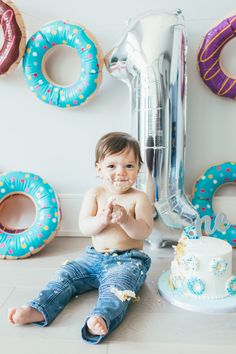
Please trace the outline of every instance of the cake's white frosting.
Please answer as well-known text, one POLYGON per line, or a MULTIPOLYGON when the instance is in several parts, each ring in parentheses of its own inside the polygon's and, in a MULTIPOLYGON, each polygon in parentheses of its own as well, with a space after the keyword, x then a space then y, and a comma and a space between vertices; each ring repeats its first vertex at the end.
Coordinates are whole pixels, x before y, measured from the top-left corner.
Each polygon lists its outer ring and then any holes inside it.
POLYGON ((229 295, 235 295, 236 291, 235 285, 236 281, 235 277, 232 277, 232 246, 227 242, 216 238, 203 236, 197 239, 190 239, 186 236, 182 236, 178 244, 175 248, 175 257, 171 264, 171 273, 169 281, 171 286, 176 290, 187 296, 209 299, 214 299, 223 298, 229 295), (228 289, 228 285, 230 281, 231 292, 228 289))

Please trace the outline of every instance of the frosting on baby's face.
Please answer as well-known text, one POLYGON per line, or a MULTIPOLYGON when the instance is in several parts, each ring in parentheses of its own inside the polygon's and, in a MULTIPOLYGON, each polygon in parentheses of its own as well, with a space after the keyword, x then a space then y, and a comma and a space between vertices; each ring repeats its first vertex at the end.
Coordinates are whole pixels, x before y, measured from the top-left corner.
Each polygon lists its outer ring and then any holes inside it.
POLYGON ((97 165, 97 170, 100 175, 103 179, 106 188, 111 192, 115 194, 121 194, 127 191, 133 186, 136 181, 139 170, 139 166, 138 162, 135 158, 133 150, 125 150, 118 154, 113 154, 106 157, 101 161, 97 165))

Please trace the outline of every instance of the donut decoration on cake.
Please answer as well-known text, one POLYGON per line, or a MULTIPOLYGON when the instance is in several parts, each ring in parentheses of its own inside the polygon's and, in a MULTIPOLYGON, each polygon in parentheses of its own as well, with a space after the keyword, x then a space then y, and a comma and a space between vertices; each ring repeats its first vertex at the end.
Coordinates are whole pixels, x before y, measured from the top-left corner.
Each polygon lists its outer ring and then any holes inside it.
POLYGON ((63 108, 71 108, 80 106, 87 103, 93 98, 99 87, 102 79, 102 72, 103 64, 102 51, 99 45, 91 33, 84 27, 80 25, 71 23, 67 21, 59 20, 45 25, 28 40, 25 55, 23 59, 23 68, 26 81, 33 93, 42 101, 48 104, 63 108), (56 47, 61 45, 70 47, 76 50, 81 64, 81 68, 80 73, 75 73, 75 81, 70 85, 64 86, 57 84, 51 80, 46 71, 45 62, 46 64, 46 58, 56 47))
POLYGON ((199 239, 199 235, 197 233, 196 227, 194 226, 188 226, 184 228, 183 231, 182 235, 183 237, 187 237, 189 239, 199 239))
POLYGON ((236 276, 232 276, 227 283, 226 288, 226 292, 227 290, 228 295, 232 296, 236 295, 236 276))
POLYGON ((236 34, 236 16, 235 15, 225 19, 213 28, 207 32, 204 38, 199 51, 198 56, 198 64, 200 75, 204 82, 209 88, 211 91, 220 96, 227 97, 232 99, 236 99, 236 78, 230 76, 222 66, 220 56, 222 49, 231 39, 235 38, 236 34))
POLYGON ((33 223, 28 227, 21 229, 14 229, 5 224, 0 223, 0 258, 7 259, 15 259, 28 257, 42 250, 56 235, 61 223, 61 212, 59 200, 52 186, 39 176, 32 173, 17 171, 14 171, 0 175, 0 207, 3 205, 4 201, 18 195, 22 195, 28 198, 34 203, 35 211, 35 217, 33 223))
POLYGON ((197 271, 199 267, 199 261, 196 256, 190 255, 185 255, 187 256, 184 256, 179 260, 181 267, 182 265, 185 270, 197 271))
POLYGON ((226 260, 224 258, 220 257, 219 258, 215 258, 211 261, 209 269, 209 271, 213 273, 214 275, 219 276, 225 273, 228 266, 228 264, 226 260))
MULTIPOLYGON (((211 167, 204 172, 203 175, 198 178, 195 184, 193 194, 192 203, 198 212, 200 217, 209 216, 211 220, 211 228, 213 228, 215 224, 216 216, 212 204, 214 195, 218 188, 226 184, 236 184, 236 162, 226 162, 211 167)), ((236 246, 236 225, 230 225, 228 229, 222 232, 218 230, 215 230, 214 234, 211 236, 225 240, 231 244, 232 246, 236 246)))
POLYGON ((192 277, 187 280, 187 285, 188 289, 192 295, 200 296, 200 295, 204 294, 205 290, 205 284, 203 280, 202 280, 198 277, 192 277))
POLYGON ((26 41, 25 28, 22 16, 15 6, 11 1, 6 1, 0 0, 0 24, 2 28, 3 32, 4 41, 2 46, 0 49, 0 75, 8 74, 9 73, 16 68, 24 54, 26 41))

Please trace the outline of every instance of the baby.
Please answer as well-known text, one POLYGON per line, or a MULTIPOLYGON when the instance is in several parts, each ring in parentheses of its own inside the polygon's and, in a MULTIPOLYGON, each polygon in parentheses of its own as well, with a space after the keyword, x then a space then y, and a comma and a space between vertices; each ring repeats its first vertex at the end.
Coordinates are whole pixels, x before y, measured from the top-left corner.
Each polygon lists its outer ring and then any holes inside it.
POLYGON ((96 171, 103 181, 102 185, 91 189, 86 193, 80 210, 79 225, 83 234, 91 237, 93 246, 87 247, 83 256, 62 266, 35 299, 31 301, 25 306, 9 309, 8 320, 14 324, 23 324, 34 323, 44 327, 54 320, 72 298, 91 289, 98 289, 99 293, 97 303, 85 321, 82 331, 82 338, 89 343, 98 344, 107 334, 112 332, 122 321, 131 299, 136 297, 137 293, 144 282, 151 263, 149 256, 142 252, 144 241, 152 232, 152 206, 146 194, 132 187, 136 181, 142 162, 139 145, 137 141, 127 133, 117 132, 105 134, 98 142, 96 148, 96 171))

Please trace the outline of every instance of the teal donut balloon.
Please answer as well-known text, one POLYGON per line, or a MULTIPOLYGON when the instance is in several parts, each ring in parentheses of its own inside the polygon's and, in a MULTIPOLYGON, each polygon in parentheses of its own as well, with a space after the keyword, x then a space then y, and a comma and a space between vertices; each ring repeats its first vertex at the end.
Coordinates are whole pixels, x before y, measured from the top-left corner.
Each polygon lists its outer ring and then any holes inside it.
POLYGON ((93 36, 82 26, 64 21, 58 20, 45 25, 28 40, 23 62, 23 70, 26 81, 32 91, 36 94, 39 99, 48 104, 64 108, 70 108, 77 107, 88 102, 96 92, 102 80, 102 66, 103 68, 102 52, 98 44, 94 40, 93 36), (59 45, 66 45, 76 49, 81 63, 81 71, 78 80, 71 85, 65 86, 58 85, 50 81, 44 69, 43 60, 46 53, 50 50, 59 45))
POLYGON ((42 248, 54 238, 60 225, 61 217, 60 207, 58 198, 53 188, 44 180, 40 177, 34 174, 16 171, 0 175, 0 206, 9 197, 20 194, 30 198, 34 203, 36 211, 36 215, 33 224, 27 228, 24 229, 12 230, 1 224, 0 225, 0 258, 8 258, 12 259, 25 258, 40 251, 42 248))
MULTIPOLYGON (((214 194, 219 187, 227 183, 236 184, 236 162, 225 162, 225 163, 213 166, 208 169, 196 182, 193 196, 192 203, 197 210, 200 217, 208 215, 211 219, 211 229, 215 225, 215 221, 216 217, 212 206, 212 202, 214 194)), ((231 225, 227 230, 223 232, 216 230, 212 236, 218 238, 228 241, 232 246, 236 246, 236 225, 231 225)))

